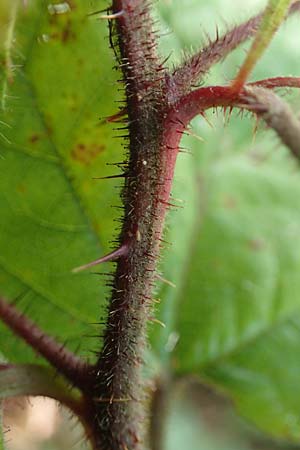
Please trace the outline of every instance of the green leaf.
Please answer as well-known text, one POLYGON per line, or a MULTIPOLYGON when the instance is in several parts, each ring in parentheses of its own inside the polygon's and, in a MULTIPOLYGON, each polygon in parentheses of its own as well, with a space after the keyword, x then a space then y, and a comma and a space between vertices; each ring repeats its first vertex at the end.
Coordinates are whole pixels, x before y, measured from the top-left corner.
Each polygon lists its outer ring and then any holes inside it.
MULTIPOLYGON (((45 2, 29 2, 29 9, 19 9, 13 43, 10 53, 14 65, 20 66, 14 73, 13 83, 8 85, 8 98, 6 91, 2 91, 4 108, 1 112, 0 131, 5 135, 0 142, 0 215, 0 294, 11 300, 18 298, 19 309, 25 310, 45 331, 56 336, 72 349, 78 349, 84 355, 97 345, 97 351, 102 343, 83 336, 101 334, 101 325, 91 326, 104 314, 108 291, 105 278, 85 272, 75 275, 70 272, 73 268, 97 258, 109 250, 109 243, 117 234, 115 219, 119 214, 110 207, 119 203, 115 180, 96 180, 92 178, 119 173, 118 168, 112 168, 106 163, 119 162, 123 157, 116 131, 99 124, 99 118, 115 113, 114 104, 118 98, 116 76, 112 70, 114 63, 111 50, 107 48, 107 29, 94 17, 90 18, 86 15, 97 8, 96 2, 86 5, 78 0, 63 14, 54 14, 55 10, 45 2)), ((186 261, 185 236, 189 237, 197 210, 190 201, 196 189, 196 170, 192 159, 182 154, 177 169, 178 186, 186 185, 186 193, 176 195, 184 202, 177 202, 180 208, 189 199, 188 207, 173 213, 168 222, 172 231, 171 241, 176 241, 171 250, 166 252, 163 275, 179 284, 186 261), (184 239, 177 242, 174 235, 182 230, 184 239), (191 174, 185 181, 186 170, 191 174)), ((36 361, 32 351, 1 326, 0 331, 3 354, 12 362, 36 361)), ((152 337, 160 347, 160 334, 167 338, 168 331, 155 326, 152 337)), ((162 296, 172 298, 174 289, 162 283, 162 296)), ((165 321, 172 312, 163 302, 162 320, 165 321)), ((93 271, 106 272, 111 265, 93 271)))
MULTIPOLYGON (((99 326, 94 330, 90 324, 96 322, 103 313, 107 292, 104 279, 88 272, 77 275, 71 273, 72 268, 96 258, 108 250, 113 233, 116 213, 111 211, 111 203, 118 204, 116 182, 95 180, 94 178, 119 172, 117 168, 108 167, 105 163, 123 160, 119 142, 113 138, 110 126, 100 126, 99 118, 116 112, 118 95, 116 87, 116 75, 112 73, 113 64, 112 53, 107 47, 106 28, 94 18, 89 18, 88 13, 96 7, 95 2, 65 2, 69 7, 61 14, 47 2, 32 2, 25 8, 20 6, 10 50, 13 78, 0 92, 2 108, 0 112, 0 292, 10 300, 20 296, 20 309, 29 308, 28 312, 45 330, 61 339, 74 349, 80 344, 90 352, 93 343, 91 338, 81 339, 84 335, 99 334, 99 326)), ((9 334, 1 325, 1 351, 11 361, 33 361, 33 353, 15 338, 6 338, 9 334)), ((1 65, 1 78, 5 79, 7 74, 1 65)))
POLYGON ((242 414, 275 437, 286 438, 299 443, 300 422, 299 407, 300 389, 298 381, 300 354, 300 274, 300 176, 298 170, 282 171, 282 167, 273 163, 259 164, 252 157, 227 158, 212 165, 207 176, 204 190, 207 194, 202 224, 194 236, 194 246, 191 250, 187 276, 178 309, 177 331, 179 339, 173 355, 173 369, 180 374, 196 372, 205 380, 231 395, 242 414))

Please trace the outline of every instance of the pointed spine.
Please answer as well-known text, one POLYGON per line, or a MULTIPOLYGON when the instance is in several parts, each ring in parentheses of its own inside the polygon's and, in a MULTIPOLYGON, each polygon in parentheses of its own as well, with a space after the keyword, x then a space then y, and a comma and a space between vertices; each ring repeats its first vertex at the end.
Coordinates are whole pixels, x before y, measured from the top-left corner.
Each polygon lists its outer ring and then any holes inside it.
POLYGON ((103 263, 108 262, 115 261, 122 257, 124 257, 128 254, 129 248, 128 244, 124 244, 119 248, 100 258, 96 260, 86 264, 73 269, 72 272, 75 273, 82 271, 100 264, 103 263))

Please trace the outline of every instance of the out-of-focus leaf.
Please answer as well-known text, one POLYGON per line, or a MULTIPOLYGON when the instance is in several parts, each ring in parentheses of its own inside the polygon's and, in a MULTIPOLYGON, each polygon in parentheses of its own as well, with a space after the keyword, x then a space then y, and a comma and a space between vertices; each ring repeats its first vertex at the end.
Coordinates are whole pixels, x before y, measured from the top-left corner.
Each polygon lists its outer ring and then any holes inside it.
POLYGON ((79 397, 78 392, 71 390, 69 386, 62 377, 59 376, 55 370, 46 367, 30 364, 24 365, 9 366, 6 368, 0 368, 0 398, 1 400, 12 397, 25 396, 46 396, 55 399, 68 406, 77 402, 79 397))
POLYGON ((267 6, 263 15, 261 25, 256 35, 252 45, 241 68, 240 69, 234 81, 234 86, 238 91, 244 85, 257 62, 268 47, 274 35, 281 24, 284 20, 292 0, 269 0, 267 6))
POLYGON ((166 440, 164 450, 182 450, 188 441, 189 447, 194 450, 299 450, 299 446, 290 445, 286 442, 282 441, 278 443, 259 432, 256 428, 250 425, 236 414, 230 401, 223 396, 208 387, 203 385, 191 377, 187 377, 187 379, 181 380, 173 385, 169 406, 170 415, 167 421, 167 427, 166 440))
POLYGON ((194 236, 194 246, 191 250, 186 281, 179 304, 177 330, 179 339, 173 358, 173 367, 178 373, 195 372, 232 395, 242 414, 273 435, 299 442, 300 422, 299 406, 300 390, 298 381, 300 352, 300 277, 300 179, 298 170, 284 172, 266 164, 258 164, 252 159, 239 157, 218 163, 212 166, 205 182, 206 206, 201 226, 194 236))
MULTIPOLYGON (((30 364, 22 365, 20 364, 15 366, 11 365, 4 365, 0 367, 0 402, 5 399, 16 397, 33 396, 39 396, 48 397, 56 400, 61 404, 67 406, 74 414, 80 414, 82 410, 82 400, 79 392, 75 389, 71 389, 63 377, 59 376, 55 370, 50 368, 38 365, 30 364)), ((4 448, 0 444, 0 449, 4 448)), ((46 408, 45 414, 48 413, 46 408)))
MULTIPOLYGON (((164 309, 176 307, 176 312, 172 311, 172 323, 169 328, 169 341, 164 340, 165 362, 170 356, 173 370, 176 374, 196 373, 208 383, 229 394, 242 414, 274 437, 299 443, 300 421, 300 393, 298 383, 300 353, 298 329, 300 321, 300 284, 299 279, 300 257, 300 216, 299 209, 300 181, 298 169, 289 159, 284 149, 278 149, 271 132, 262 141, 258 134, 257 143, 252 143, 248 120, 234 121, 224 132, 222 122, 210 117, 216 128, 208 132, 202 121, 197 120, 197 129, 206 142, 196 146, 189 142, 200 163, 198 196, 193 194, 192 205, 198 205, 199 213, 190 229, 195 235, 190 234, 187 243, 186 265, 179 288, 164 309), (248 147, 252 149, 246 157, 238 155, 248 147)), ((275 39, 266 57, 255 70, 257 76, 264 77, 267 66, 268 74, 281 73, 283 67, 290 73, 297 73, 292 50, 290 56, 286 42, 291 42, 295 35, 292 22, 275 39), (274 54, 281 54, 280 58, 274 58, 274 54)), ((169 34, 167 38, 168 48, 180 49, 180 44, 200 45, 201 28, 184 26, 190 12, 186 12, 186 20, 177 13, 180 4, 175 0, 171 5, 164 3, 160 8, 166 23, 180 32, 175 40, 169 34)), ((193 11, 198 7, 199 19, 206 17, 204 28, 215 25, 208 14, 218 1, 207 7, 198 2, 191 1, 188 5, 193 11)), ((225 63, 230 78, 234 76, 243 55, 238 52, 225 63)), ((224 82, 224 65, 219 72, 213 70, 213 77, 207 79, 207 83, 224 82)), ((241 10, 237 4, 227 5, 236 11, 235 18, 245 19, 238 15, 241 10)), ((174 233, 173 241, 179 240, 181 235, 174 233)), ((197 22, 197 15, 193 13, 193 20, 197 22)))

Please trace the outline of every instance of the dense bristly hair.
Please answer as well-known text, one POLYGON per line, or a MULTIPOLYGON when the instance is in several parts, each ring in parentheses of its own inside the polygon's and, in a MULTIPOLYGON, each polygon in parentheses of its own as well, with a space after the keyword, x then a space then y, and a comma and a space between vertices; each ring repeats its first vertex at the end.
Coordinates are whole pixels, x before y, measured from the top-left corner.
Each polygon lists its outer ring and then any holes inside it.
MULTIPOLYGON (((261 19, 259 15, 234 28, 223 36, 217 38, 171 73, 167 71, 157 54, 157 41, 150 12, 151 2, 147 0, 113 0, 112 6, 104 17, 109 21, 110 42, 116 57, 117 67, 122 73, 121 83, 124 87, 125 104, 121 106, 120 111, 105 121, 112 122, 121 121, 123 138, 126 144, 126 161, 116 165, 122 172, 114 176, 123 178, 121 230, 113 252, 75 270, 81 270, 108 261, 116 261, 116 269, 108 283, 111 293, 107 308, 102 339, 102 348, 98 351, 96 365, 89 366, 43 332, 23 314, 19 314, 14 306, 0 297, 0 316, 7 325, 52 364, 62 374, 83 393, 85 422, 90 421, 90 437, 94 450, 143 450, 147 444, 146 434, 149 411, 148 386, 142 375, 142 365, 145 348, 148 322, 153 320, 153 290, 157 276, 156 268, 162 241, 163 226, 166 213, 173 203, 169 200, 175 165, 181 138, 191 120, 197 115, 212 107, 236 107, 249 110, 260 117, 273 128, 298 159, 300 152, 298 148, 299 126, 290 109, 269 90, 281 86, 300 87, 300 79, 281 77, 264 80, 245 86, 238 92, 233 92, 230 86, 213 86, 194 89, 194 85, 200 82, 211 66, 225 57, 235 48, 255 33, 261 19)), ((300 0, 290 7, 290 14, 300 10, 300 0)))

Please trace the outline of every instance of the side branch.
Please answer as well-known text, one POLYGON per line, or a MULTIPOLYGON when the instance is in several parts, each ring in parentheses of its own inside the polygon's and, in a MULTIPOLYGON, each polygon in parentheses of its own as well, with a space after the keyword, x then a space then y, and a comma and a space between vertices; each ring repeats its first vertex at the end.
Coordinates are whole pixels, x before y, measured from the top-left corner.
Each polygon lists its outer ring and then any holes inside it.
POLYGON ((45 333, 27 317, 18 311, 13 304, 9 303, 3 298, 0 297, 0 318, 16 335, 20 337, 38 353, 46 359, 52 366, 56 368, 58 372, 66 377, 75 386, 81 388, 86 387, 89 370, 89 366, 83 361, 66 348, 63 344, 59 343, 45 333))
MULTIPOLYGON (((218 107, 240 107, 254 111, 253 104, 252 106, 245 101, 245 90, 240 93, 233 92, 231 86, 210 86, 197 89, 187 95, 182 97, 175 107, 169 109, 168 120, 174 123, 181 123, 183 127, 186 127, 193 118, 207 109, 218 107)), ((287 87, 300 88, 300 77, 275 77, 257 81, 246 86, 270 88, 280 88, 287 87)))
POLYGON ((181 98, 175 107, 171 108, 166 118, 165 133, 165 142, 171 143, 171 149, 175 149, 178 147, 182 134, 192 119, 199 114, 203 114, 205 110, 217 107, 231 108, 235 107, 248 110, 256 114, 260 117, 265 120, 267 124, 277 132, 283 143, 289 147, 293 155, 300 159, 300 150, 299 145, 300 139, 299 130, 300 126, 298 120, 294 117, 290 107, 277 96, 267 88, 291 87, 300 88, 300 78, 278 77, 259 81, 246 86, 241 92, 237 93, 233 91, 231 86, 213 86, 200 88, 181 98))
POLYGON ((273 92, 266 88, 252 86, 245 88, 245 99, 248 104, 247 109, 252 110, 265 121, 267 125, 275 131, 285 145, 289 148, 296 159, 300 162, 300 122, 288 104, 273 92))
MULTIPOLYGON (((235 27, 221 37, 217 35, 216 39, 198 53, 195 54, 182 65, 174 70, 173 74, 168 81, 168 95, 170 104, 174 104, 184 95, 189 93, 195 85, 202 81, 205 75, 213 65, 225 58, 229 54, 240 45, 248 39, 254 36, 261 22, 263 14, 259 14, 240 25, 235 27)), ((297 1, 290 6, 288 16, 300 11, 300 1, 297 1)))

